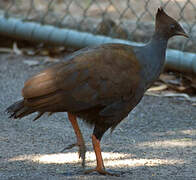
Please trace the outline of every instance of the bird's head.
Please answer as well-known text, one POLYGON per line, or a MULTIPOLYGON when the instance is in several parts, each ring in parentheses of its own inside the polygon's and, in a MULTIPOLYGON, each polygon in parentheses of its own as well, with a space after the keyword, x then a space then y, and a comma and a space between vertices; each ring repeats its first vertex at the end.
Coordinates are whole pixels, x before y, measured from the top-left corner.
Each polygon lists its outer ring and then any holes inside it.
POLYGON ((163 8, 158 8, 157 12, 156 17, 155 32, 162 36, 163 37, 168 39, 173 36, 178 35, 183 36, 188 38, 188 36, 178 22, 169 16, 164 12, 163 8))

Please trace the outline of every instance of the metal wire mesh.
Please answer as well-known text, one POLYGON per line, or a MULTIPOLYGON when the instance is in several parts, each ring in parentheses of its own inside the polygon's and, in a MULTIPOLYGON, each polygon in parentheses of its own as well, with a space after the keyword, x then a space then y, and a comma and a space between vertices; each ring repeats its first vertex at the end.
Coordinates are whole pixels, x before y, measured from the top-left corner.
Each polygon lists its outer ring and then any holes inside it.
POLYGON ((16 17, 24 20, 25 21, 38 21, 43 24, 51 24, 55 26, 71 28, 83 31, 87 31, 96 34, 100 34, 118 38, 126 39, 138 42, 147 42, 152 34, 154 29, 154 16, 158 7, 162 6, 169 15, 177 19, 183 26, 191 37, 187 40, 183 38, 173 38, 170 42, 169 46, 172 48, 188 51, 195 52, 196 50, 196 0, 145 0, 141 1, 133 0, 43 0, 2 0, 0 3, 0 13, 7 17, 16 17))

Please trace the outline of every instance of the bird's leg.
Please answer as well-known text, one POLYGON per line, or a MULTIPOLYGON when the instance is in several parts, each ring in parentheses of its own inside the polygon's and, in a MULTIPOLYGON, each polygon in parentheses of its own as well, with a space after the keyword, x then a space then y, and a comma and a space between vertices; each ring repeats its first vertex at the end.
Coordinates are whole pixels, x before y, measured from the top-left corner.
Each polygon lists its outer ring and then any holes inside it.
POLYGON ((101 153, 100 142, 96 137, 95 135, 92 135, 92 142, 96 157, 97 165, 95 169, 92 169, 85 171, 85 174, 88 174, 95 171, 103 175, 107 175, 118 176, 117 174, 113 174, 106 171, 104 165, 102 155, 101 153))
POLYGON ((74 147, 74 146, 78 146, 79 148, 79 152, 78 150, 79 156, 79 158, 82 158, 82 166, 85 167, 85 158, 86 148, 84 140, 81 132, 77 122, 76 116, 70 113, 68 113, 68 118, 71 123, 73 128, 76 135, 77 141, 76 143, 70 145, 62 150, 63 151, 67 149, 70 149, 74 147))

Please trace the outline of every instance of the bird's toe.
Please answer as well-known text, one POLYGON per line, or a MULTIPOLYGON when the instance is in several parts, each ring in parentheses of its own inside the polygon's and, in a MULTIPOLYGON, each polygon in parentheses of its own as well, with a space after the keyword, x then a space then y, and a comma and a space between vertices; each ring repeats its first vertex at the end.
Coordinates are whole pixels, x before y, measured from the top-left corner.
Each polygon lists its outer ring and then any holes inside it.
POLYGON ((82 161, 82 166, 85 167, 85 159, 86 151, 86 147, 84 143, 76 142, 78 143, 73 143, 62 149, 60 152, 64 152, 66 150, 71 149, 76 146, 80 147, 79 148, 78 153, 80 159, 81 157, 82 161))
POLYGON ((82 160, 82 166, 85 167, 85 158, 86 152, 86 148, 85 144, 78 144, 79 150, 78 149, 79 158, 83 159, 82 160))

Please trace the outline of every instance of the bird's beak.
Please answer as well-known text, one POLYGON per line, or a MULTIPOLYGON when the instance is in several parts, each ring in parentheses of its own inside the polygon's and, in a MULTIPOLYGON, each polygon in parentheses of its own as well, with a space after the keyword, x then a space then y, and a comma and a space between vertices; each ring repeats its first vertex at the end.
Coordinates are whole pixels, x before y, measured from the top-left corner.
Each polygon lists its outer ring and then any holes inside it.
POLYGON ((176 31, 176 33, 174 34, 181 36, 185 36, 183 37, 189 38, 189 36, 183 31, 176 31))

